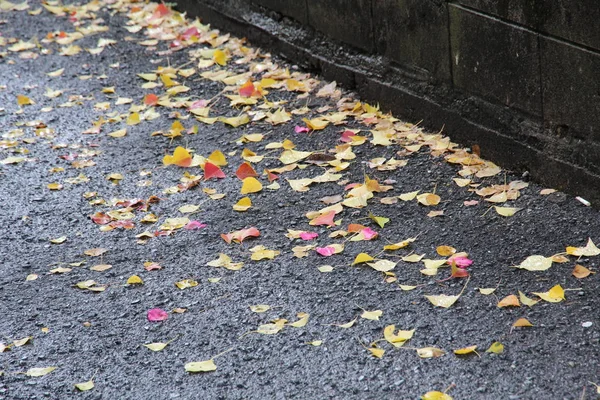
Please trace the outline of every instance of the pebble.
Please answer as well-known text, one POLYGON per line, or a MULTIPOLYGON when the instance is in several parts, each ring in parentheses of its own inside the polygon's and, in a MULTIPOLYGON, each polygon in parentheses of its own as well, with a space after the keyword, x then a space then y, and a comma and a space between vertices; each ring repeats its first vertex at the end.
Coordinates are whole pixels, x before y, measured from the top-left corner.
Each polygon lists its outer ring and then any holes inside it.
POLYGON ((590 321, 587 321, 582 323, 582 327, 587 328, 591 327, 594 324, 590 321))

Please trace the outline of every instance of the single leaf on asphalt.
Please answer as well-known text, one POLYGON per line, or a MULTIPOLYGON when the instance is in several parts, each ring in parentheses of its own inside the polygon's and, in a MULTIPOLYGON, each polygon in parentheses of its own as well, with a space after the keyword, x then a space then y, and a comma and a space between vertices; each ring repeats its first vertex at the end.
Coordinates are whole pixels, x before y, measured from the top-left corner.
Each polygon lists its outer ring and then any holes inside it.
POLYGON ((220 167, 228 165, 228 163, 224 154, 219 150, 215 150, 209 155, 207 159, 213 164, 220 167))
POLYGON ((90 270, 98 272, 103 272, 108 270, 112 268, 112 265, 108 264, 98 264, 100 265, 96 265, 89 268, 90 270))
POLYGON ((207 161, 204 165, 204 179, 207 180, 215 178, 217 179, 221 179, 226 178, 226 176, 224 172, 220 169, 220 167, 212 163, 207 161))
POLYGON ((233 210, 240 212, 243 212, 248 210, 252 206, 252 202, 250 198, 246 197, 241 198, 236 204, 233 205, 233 210))
POLYGON ((454 354, 459 355, 465 355, 473 353, 478 354, 476 350, 478 346, 476 345, 472 345, 474 346, 470 346, 454 350, 453 349, 454 354))
POLYGON ((381 359, 383 356, 385 352, 385 350, 377 347, 368 347, 367 350, 375 357, 381 359))
POLYGON ((469 282, 469 277, 460 293, 458 295, 452 296, 443 294, 441 295, 425 295, 426 298, 435 306, 444 308, 448 308, 454 304, 458 300, 465 290, 469 282))
POLYGON ((413 254, 406 256, 402 257, 402 260, 406 262, 415 263, 420 261, 424 258, 425 254, 417 255, 419 254, 413 254))
POLYGON ((383 315, 383 311, 382 310, 378 310, 370 311, 363 310, 363 313, 361 314, 361 318, 372 320, 379 320, 379 318, 383 315))
POLYGON ((529 307, 531 307, 539 302, 539 300, 535 300, 530 298, 526 296, 523 292, 519 291, 519 299, 521 302, 523 304, 529 307))
POLYGON ((572 272, 572 275, 579 279, 582 279, 587 277, 591 274, 595 274, 597 272, 594 272, 583 266, 578 264, 576 264, 572 272))
POLYGON ((415 238, 410 238, 393 244, 387 245, 384 246, 384 250, 387 250, 392 251, 404 248, 410 245, 410 243, 414 242, 416 240, 416 236, 415 238))
POLYGON ((351 264, 354 265, 375 260, 375 259, 366 253, 359 253, 354 260, 355 261, 351 264))
POLYGON ((440 357, 446 353, 442 350, 438 348, 432 347, 426 347, 422 348, 416 348, 417 354, 420 358, 435 358, 440 357))
POLYGON ((518 320, 514 322, 512 326, 515 327, 532 327, 533 325, 532 323, 525 318, 519 318, 518 320))
POLYGON ((231 244, 232 241, 238 243, 242 243, 246 238, 251 237, 260 237, 260 231, 254 227, 250 227, 250 228, 234 231, 230 233, 226 234, 221 234, 221 238, 229 244, 231 244))
POLYGON ((566 248, 567 254, 577 256, 583 256, 588 257, 600 255, 600 250, 593 242, 590 237, 586 246, 584 247, 572 247, 570 246, 566 248))
POLYGON ((186 363, 184 367, 185 371, 194 373, 199 372, 209 372, 214 371, 218 368, 217 367, 212 359, 209 360, 197 362, 192 362, 186 363))
POLYGON ((181 290, 198 286, 198 282, 192 279, 185 279, 175 283, 176 286, 181 290))
POLYGON ((315 340, 313 341, 305 343, 316 347, 317 347, 321 346, 323 343, 323 341, 321 340, 315 340))
POLYGON ((437 195, 432 193, 423 193, 421 194, 416 196, 417 199, 420 204, 427 206, 434 206, 439 204, 441 200, 440 196, 437 195))
POLYGON ((61 236, 61 237, 53 239, 50 239, 49 241, 54 244, 60 244, 64 243, 67 239, 67 236, 61 236))
POLYGON ((498 206, 494 206, 495 211, 500 215, 506 217, 510 217, 512 216, 519 211, 523 209, 522 208, 504 207, 498 206))
POLYGON ((54 367, 36 368, 31 368, 25 373, 27 376, 36 377, 40 377, 48 374, 54 371, 54 370, 58 368, 53 366, 54 367))
POLYGON ((490 345, 490 347, 485 351, 490 353, 501 354, 504 350, 504 346, 502 343, 498 342, 495 342, 490 345))
POLYGON ((193 213, 199 210, 201 206, 192 204, 186 204, 188 205, 184 205, 178 208, 178 211, 182 213, 193 213))
POLYGON ((108 249, 104 248, 93 248, 84 251, 84 254, 93 257, 100 256, 108 251, 108 249))
POLYGON ((236 271, 241 269, 243 265, 243 262, 232 262, 232 259, 224 253, 219 253, 219 258, 211 261, 207 263, 207 266, 218 267, 223 267, 227 269, 236 271))
POLYGON ((272 308, 268 305, 254 305, 249 307, 252 312, 258 313, 262 313, 267 311, 271 309, 272 308))
POLYGON ((251 177, 257 177, 258 175, 257 173, 251 165, 250 163, 246 162, 242 163, 236 172, 236 176, 242 181, 246 178, 251 177))
POLYGON ((533 255, 526 258, 522 263, 511 267, 515 268, 524 269, 530 271, 544 271, 548 269, 552 266, 553 261, 553 257, 546 257, 539 255, 533 255))
POLYGON ((347 323, 341 324, 331 324, 332 326, 336 326, 344 329, 348 329, 352 327, 356 322, 358 319, 358 317, 355 318, 347 323))
POLYGON ((406 342, 412 338, 415 331, 415 329, 409 330, 401 330, 395 331, 395 325, 389 325, 384 328, 384 337, 386 341, 387 341, 395 347, 399 347, 403 346, 406 342))
POLYGON ((264 334, 265 335, 271 335, 279 333, 279 332, 284 328, 286 320, 277 320, 277 322, 265 324, 260 325, 257 330, 256 333, 264 334))
POLYGON ((495 290, 498 288, 478 288, 479 292, 484 295, 490 295, 495 292, 495 290))
POLYGON ((421 400, 453 400, 453 398, 449 395, 445 393, 438 391, 432 391, 428 392, 422 396, 421 395, 421 400))
POLYGON ((242 195, 243 194, 246 194, 259 192, 261 191, 263 187, 260 181, 253 177, 248 177, 244 179, 243 180, 242 187, 240 191, 242 195))
POLYGON ((297 328, 306 326, 308 322, 310 314, 303 312, 301 312, 297 314, 298 319, 300 320, 287 324, 290 326, 295 327, 297 328))
POLYGON ((128 278, 126 283, 129 285, 133 285, 140 284, 140 285, 144 283, 142 279, 137 275, 133 275, 128 278))
POLYGON ((516 307, 520 307, 519 299, 518 299, 516 295, 512 294, 507 296, 498 302, 497 307, 501 308, 506 307, 512 306, 516 307))
POLYGON ((443 257, 447 257, 451 256, 456 253, 457 250, 454 248, 450 246, 442 245, 443 246, 438 246, 436 249, 437 254, 443 257))
POLYGON ((163 310, 158 308, 156 308, 148 310, 147 315, 147 319, 152 322, 160 321, 164 321, 168 318, 168 314, 167 312, 163 310))
POLYGON ((536 295, 548 302, 556 303, 565 300, 564 289, 560 285, 556 285, 547 292, 532 292, 536 295))
POLYGON ((93 380, 88 380, 90 381, 74 384, 75 388, 76 388, 80 391, 86 391, 90 390, 95 387, 93 380))
POLYGON ((142 346, 146 347, 151 350, 156 352, 158 351, 162 351, 169 343, 170 342, 165 343, 157 342, 155 343, 145 344, 142 346))
POLYGON ((391 271, 395 267, 397 263, 389 260, 377 260, 379 261, 373 263, 369 262, 366 264, 377 271, 384 272, 391 271))

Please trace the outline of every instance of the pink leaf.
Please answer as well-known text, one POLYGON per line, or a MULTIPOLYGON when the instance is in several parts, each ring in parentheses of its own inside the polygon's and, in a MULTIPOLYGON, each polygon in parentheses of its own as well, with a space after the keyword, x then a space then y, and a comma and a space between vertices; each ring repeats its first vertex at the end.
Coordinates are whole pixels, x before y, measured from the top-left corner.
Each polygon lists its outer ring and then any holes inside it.
POLYGON ((303 232, 299 235, 302 240, 307 240, 305 241, 311 240, 319 236, 317 235, 319 234, 312 232, 303 232))
POLYGON ((296 125, 295 128, 294 127, 296 133, 305 133, 309 132, 309 128, 296 125))
POLYGON ((184 229, 189 230, 195 230, 203 228, 207 226, 207 225, 196 220, 193 220, 184 226, 184 229))
POLYGON ((165 311, 159 308, 154 308, 147 311, 147 319, 152 322, 161 321, 165 321, 168 317, 168 313, 165 311))
POLYGON ((330 210, 329 212, 325 213, 314 219, 309 222, 309 225, 314 226, 323 225, 334 226, 335 224, 333 220, 334 216, 336 215, 335 210, 330 210))
POLYGON ((340 138, 341 141, 346 143, 353 142, 352 137, 357 135, 355 133, 349 130, 347 130, 343 132, 340 138))
POLYGON ((364 228, 361 232, 366 240, 370 240, 378 236, 378 233, 375 231, 368 227, 366 228, 364 228))
POLYGON ((316 248, 317 253, 318 253, 323 256, 330 256, 334 254, 335 254, 335 248, 332 246, 328 246, 326 247, 320 248, 316 248))
POLYGON ((457 257, 452 256, 447 260, 447 264, 452 265, 452 263, 456 263, 454 264, 459 268, 466 268, 470 266, 473 262, 473 260, 471 260, 466 257, 461 256, 457 257))

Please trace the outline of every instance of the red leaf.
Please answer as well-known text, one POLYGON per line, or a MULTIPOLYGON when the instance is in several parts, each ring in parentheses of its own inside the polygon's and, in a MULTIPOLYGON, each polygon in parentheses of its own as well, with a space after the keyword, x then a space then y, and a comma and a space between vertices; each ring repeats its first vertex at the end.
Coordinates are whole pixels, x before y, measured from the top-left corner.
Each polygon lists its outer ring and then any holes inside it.
POLYGON ((309 132, 309 128, 296 125, 295 128, 294 127, 296 133, 305 133, 309 132))
POLYGON ((154 94, 148 94, 144 96, 144 101, 143 99, 144 104, 151 106, 153 106, 157 104, 158 100, 158 96, 157 96, 154 94))
POLYGON ((188 28, 181 36, 182 39, 187 41, 188 40, 192 38, 193 36, 198 37, 201 35, 196 27, 190 27, 192 28, 188 28))
POLYGON ((248 177, 257 177, 258 175, 254 168, 247 162, 242 163, 236 172, 236 176, 241 180, 242 180, 248 177))
POLYGON ((221 179, 226 177, 226 176, 221 169, 217 166, 209 162, 206 162, 204 166, 204 176, 205 180, 210 180, 208 179, 216 178, 221 179))
POLYGON ((255 88, 253 82, 249 79, 246 83, 239 88, 239 92, 240 96, 245 97, 251 97, 255 92, 255 88))
POLYGON ((203 228, 207 226, 207 225, 196 220, 193 220, 184 226, 184 229, 189 230, 195 230, 203 228))
POLYGON ((341 141, 346 143, 353 142, 352 137, 357 135, 355 133, 349 130, 347 130, 343 132, 340 138, 341 141))
POLYGON ((269 172, 267 172, 267 175, 269 182, 273 182, 275 180, 279 179, 279 175, 269 172))
POLYGON ((112 218, 106 214, 101 212, 97 212, 97 213, 91 216, 90 217, 94 223, 101 225, 105 225, 112 221, 112 218))

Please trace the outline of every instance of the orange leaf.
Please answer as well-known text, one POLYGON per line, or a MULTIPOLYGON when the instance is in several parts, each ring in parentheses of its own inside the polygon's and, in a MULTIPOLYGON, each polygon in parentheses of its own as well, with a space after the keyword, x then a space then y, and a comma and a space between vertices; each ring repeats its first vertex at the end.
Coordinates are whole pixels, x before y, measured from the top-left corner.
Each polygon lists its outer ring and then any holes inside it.
POLYGON ((328 212, 319 216, 319 217, 315 218, 309 222, 309 225, 314 226, 323 225, 334 226, 333 218, 334 218, 336 214, 334 210, 332 210, 328 212))
POLYGON ((158 96, 157 96, 154 94, 148 94, 144 96, 144 100, 143 101, 145 105, 152 106, 156 105, 158 101, 158 96))
POLYGON ((190 153, 184 148, 179 145, 174 151, 173 155, 165 155, 163 159, 163 165, 169 165, 173 164, 182 167, 189 167, 192 162, 192 157, 190 153))
POLYGON ((214 178, 221 179, 226 177, 226 176, 222 170, 217 166, 209 162, 206 162, 204 166, 204 176, 205 180, 208 180, 214 178))
POLYGON ((589 269, 581 265, 577 264, 576 264, 572 272, 572 275, 579 279, 581 279, 585 278, 591 274, 592 274, 596 273, 589 270, 589 269))
POLYGON ((366 228, 364 225, 356 224, 349 224, 348 227, 348 232, 352 233, 359 232, 366 228))
POLYGON ((252 237, 257 237, 261 235, 257 228, 252 227, 245 229, 236 231, 226 234, 221 234, 221 236, 229 245, 233 241, 237 243, 242 243, 245 238, 252 237))
POLYGON ((532 323, 525 318, 519 318, 518 320, 514 322, 512 326, 515 327, 532 327, 533 325, 532 323))
POLYGON ((255 87, 251 79, 249 79, 246 83, 239 88, 239 92, 240 96, 245 97, 250 97, 254 95, 255 93, 255 87))
POLYGON ((497 307, 505 307, 512 306, 519 307, 520 303, 516 295, 511 295, 507 296, 503 299, 497 304, 497 307))
POLYGON ((258 175, 254 168, 247 162, 242 163, 236 172, 236 177, 237 175, 238 179, 243 180, 248 177, 257 177, 258 175))

